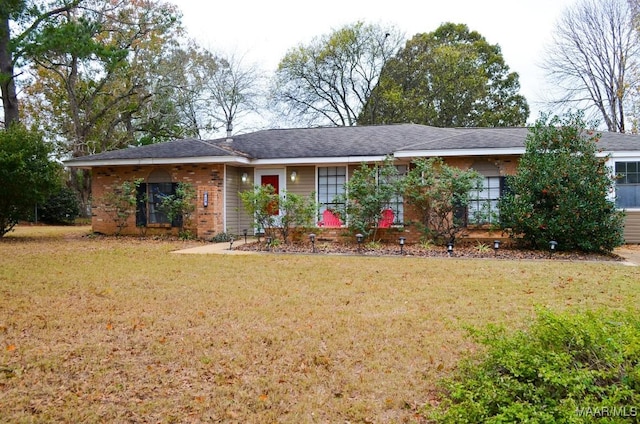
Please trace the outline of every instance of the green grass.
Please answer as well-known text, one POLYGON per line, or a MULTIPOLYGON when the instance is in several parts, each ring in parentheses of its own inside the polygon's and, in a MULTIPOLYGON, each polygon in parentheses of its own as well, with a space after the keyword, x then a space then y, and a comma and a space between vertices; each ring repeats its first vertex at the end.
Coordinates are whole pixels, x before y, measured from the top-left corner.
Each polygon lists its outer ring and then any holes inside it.
POLYGON ((500 322, 516 329, 530 322, 537 306, 558 309, 628 308, 640 301, 640 269, 611 262, 512 261, 311 255, 176 255, 170 251, 189 246, 188 242, 85 237, 89 227, 20 227, 0 241, 0 422, 198 422, 289 423, 342 422, 422 422, 421 407, 433 397, 437 380, 448 373, 462 357, 478 348, 465 335, 465 326, 500 322))

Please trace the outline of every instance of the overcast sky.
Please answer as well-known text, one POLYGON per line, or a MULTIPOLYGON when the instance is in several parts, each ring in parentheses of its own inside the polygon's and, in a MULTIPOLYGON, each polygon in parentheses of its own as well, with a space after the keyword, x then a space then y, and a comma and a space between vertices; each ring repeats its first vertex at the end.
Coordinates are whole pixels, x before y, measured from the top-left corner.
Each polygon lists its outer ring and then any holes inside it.
POLYGON ((409 38, 416 34, 434 31, 443 22, 462 23, 484 36, 489 43, 499 45, 508 66, 520 76, 521 92, 527 99, 531 108, 530 122, 534 122, 543 107, 538 103, 545 97, 544 76, 538 66, 545 45, 549 42, 552 29, 564 9, 573 4, 577 0, 447 0, 443 1, 397 0, 388 1, 372 0, 328 0, 313 2, 282 0, 243 0, 227 1, 205 0, 168 0, 182 11, 184 24, 190 36, 212 52, 231 53, 244 57, 246 63, 257 63, 264 71, 272 72, 288 50, 300 44, 306 44, 313 38, 358 21, 373 24, 394 25, 409 38))

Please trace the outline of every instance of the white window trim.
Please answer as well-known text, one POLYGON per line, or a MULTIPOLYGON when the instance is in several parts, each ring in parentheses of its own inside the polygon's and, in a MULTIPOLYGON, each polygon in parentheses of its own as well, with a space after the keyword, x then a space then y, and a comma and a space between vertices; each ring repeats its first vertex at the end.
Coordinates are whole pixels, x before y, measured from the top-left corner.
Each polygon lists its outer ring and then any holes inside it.
MULTIPOLYGON (((614 178, 615 176, 615 162, 640 162, 640 156, 635 156, 621 155, 623 156, 610 157, 605 164, 609 170, 611 177, 614 178)), ((615 203, 615 183, 614 181, 613 188, 609 194, 608 197, 609 200, 615 203)), ((640 212, 640 207, 635 207, 631 208, 617 208, 618 210, 636 212, 640 212)))

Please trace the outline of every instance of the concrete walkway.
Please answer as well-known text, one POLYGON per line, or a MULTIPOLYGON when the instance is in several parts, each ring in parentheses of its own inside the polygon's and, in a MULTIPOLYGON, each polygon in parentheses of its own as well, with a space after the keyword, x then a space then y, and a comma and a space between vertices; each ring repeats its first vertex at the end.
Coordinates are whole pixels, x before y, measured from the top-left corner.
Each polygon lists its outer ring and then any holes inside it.
POLYGON ((640 266, 640 245, 624 245, 618 248, 614 249, 614 253, 624 258, 624 264, 631 266, 640 266))
MULTIPOLYGON (((231 244, 230 242, 210 243, 195 247, 170 252, 177 254, 217 254, 240 255, 246 255, 255 254, 255 252, 238 250, 235 248, 244 244, 244 239, 234 240, 232 247, 235 249, 230 249, 231 244)), ((255 241, 253 240, 247 240, 248 243, 255 241)))

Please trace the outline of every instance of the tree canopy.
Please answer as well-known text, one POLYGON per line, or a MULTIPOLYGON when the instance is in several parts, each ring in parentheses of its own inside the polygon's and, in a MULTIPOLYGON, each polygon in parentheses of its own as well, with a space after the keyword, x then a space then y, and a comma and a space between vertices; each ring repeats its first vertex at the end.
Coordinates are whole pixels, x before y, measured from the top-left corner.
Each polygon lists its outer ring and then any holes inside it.
POLYGON ((505 63, 499 46, 490 44, 477 32, 462 24, 445 23, 433 32, 414 35, 398 53, 387 62, 381 74, 379 83, 368 99, 358 119, 359 124, 417 123, 441 127, 466 127, 471 126, 488 127, 524 125, 529 113, 529 107, 524 97, 518 93, 520 88, 518 74, 511 71, 505 63))
POLYGON ((50 140, 57 141, 60 155, 77 157, 136 144, 140 129, 145 128, 144 106, 154 94, 149 89, 157 75, 157 65, 162 54, 175 46, 180 29, 174 9, 155 0, 109 3, 98 0, 83 0, 82 6, 60 15, 46 24, 29 45, 25 46, 25 55, 31 60, 33 80, 26 90, 25 105, 32 122, 44 130, 50 140))
POLYGON ((18 221, 29 216, 38 203, 43 202, 53 191, 58 185, 61 167, 48 159, 51 149, 49 144, 45 143, 39 134, 26 129, 18 123, 13 123, 9 129, 0 130, 0 237, 11 231, 18 221))
POLYGON ((39 32, 42 26, 59 15, 67 12, 77 6, 82 0, 53 0, 47 3, 36 0, 3 0, 0 4, 0 94, 2 98, 4 125, 7 129, 11 124, 20 120, 19 107, 16 85, 16 74, 15 69, 23 58, 24 47, 30 45, 39 32))
POLYGON ((308 45, 301 45, 290 50, 281 61, 276 72, 276 82, 273 95, 275 101, 291 119, 306 125, 327 124, 338 126, 351 126, 356 124, 360 112, 378 81, 381 70, 385 62, 400 46, 402 36, 396 29, 357 22, 315 39, 308 45))

